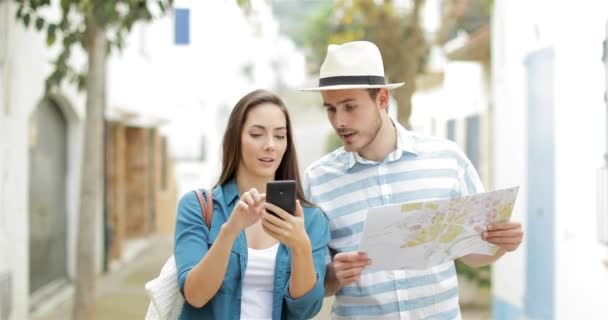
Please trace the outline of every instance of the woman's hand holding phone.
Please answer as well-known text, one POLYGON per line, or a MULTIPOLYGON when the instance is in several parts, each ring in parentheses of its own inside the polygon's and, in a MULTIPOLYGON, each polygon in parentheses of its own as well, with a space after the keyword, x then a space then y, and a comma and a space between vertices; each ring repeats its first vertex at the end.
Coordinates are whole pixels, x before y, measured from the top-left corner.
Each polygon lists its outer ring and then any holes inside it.
POLYGON ((228 225, 237 232, 239 232, 248 227, 256 223, 262 216, 265 212, 264 202, 265 204, 265 194, 260 194, 254 187, 248 191, 243 193, 234 208, 227 222, 228 225))
POLYGON ((268 202, 265 203, 265 212, 263 213, 262 222, 263 229, 271 236, 285 245, 292 251, 297 250, 311 250, 310 240, 306 231, 303 210, 299 200, 296 200, 294 216, 279 207, 268 202))

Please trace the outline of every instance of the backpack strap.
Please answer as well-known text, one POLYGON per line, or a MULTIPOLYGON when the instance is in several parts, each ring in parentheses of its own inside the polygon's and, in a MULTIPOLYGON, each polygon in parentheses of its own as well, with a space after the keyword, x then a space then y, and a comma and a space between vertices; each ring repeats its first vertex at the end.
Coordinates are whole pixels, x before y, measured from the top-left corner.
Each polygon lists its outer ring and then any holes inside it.
POLYGON ((202 216, 208 228, 211 229, 211 225, 213 213, 213 199, 212 195, 209 196, 210 192, 206 192, 208 196, 204 197, 202 193, 199 189, 195 189, 194 192, 196 193, 201 209, 202 216))

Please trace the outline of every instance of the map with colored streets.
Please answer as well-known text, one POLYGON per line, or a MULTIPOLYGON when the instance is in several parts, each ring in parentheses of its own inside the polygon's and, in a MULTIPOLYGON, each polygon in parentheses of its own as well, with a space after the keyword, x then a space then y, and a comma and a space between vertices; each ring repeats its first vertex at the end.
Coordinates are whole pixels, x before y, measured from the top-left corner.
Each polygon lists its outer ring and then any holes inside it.
POLYGON ((472 253, 491 255, 496 252, 497 247, 481 239, 481 234, 489 224, 509 221, 519 187, 511 188, 476 194, 459 198, 415 202, 370 208, 368 211, 359 251, 367 253, 372 262, 371 268, 388 270, 405 269, 418 269, 427 268, 472 253))

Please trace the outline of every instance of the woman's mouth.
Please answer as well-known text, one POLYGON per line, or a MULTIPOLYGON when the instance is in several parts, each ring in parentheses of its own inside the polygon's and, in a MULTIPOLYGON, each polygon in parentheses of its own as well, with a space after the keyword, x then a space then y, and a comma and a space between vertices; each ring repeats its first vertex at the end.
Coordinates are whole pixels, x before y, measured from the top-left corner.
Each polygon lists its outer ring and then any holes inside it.
POLYGON ((257 159, 265 166, 270 166, 274 163, 274 159, 269 157, 265 157, 257 159))

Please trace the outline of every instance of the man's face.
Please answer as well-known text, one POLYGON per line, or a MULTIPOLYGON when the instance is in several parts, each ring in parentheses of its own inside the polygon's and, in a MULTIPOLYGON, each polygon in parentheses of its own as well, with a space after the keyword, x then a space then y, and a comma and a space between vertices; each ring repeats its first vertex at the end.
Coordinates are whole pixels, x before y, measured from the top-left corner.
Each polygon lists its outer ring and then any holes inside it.
POLYGON ((346 151, 360 153, 374 141, 381 127, 382 123, 380 112, 380 105, 379 98, 382 93, 382 91, 374 101, 366 89, 348 89, 344 90, 329 90, 321 92, 329 121, 342 141, 346 151))

